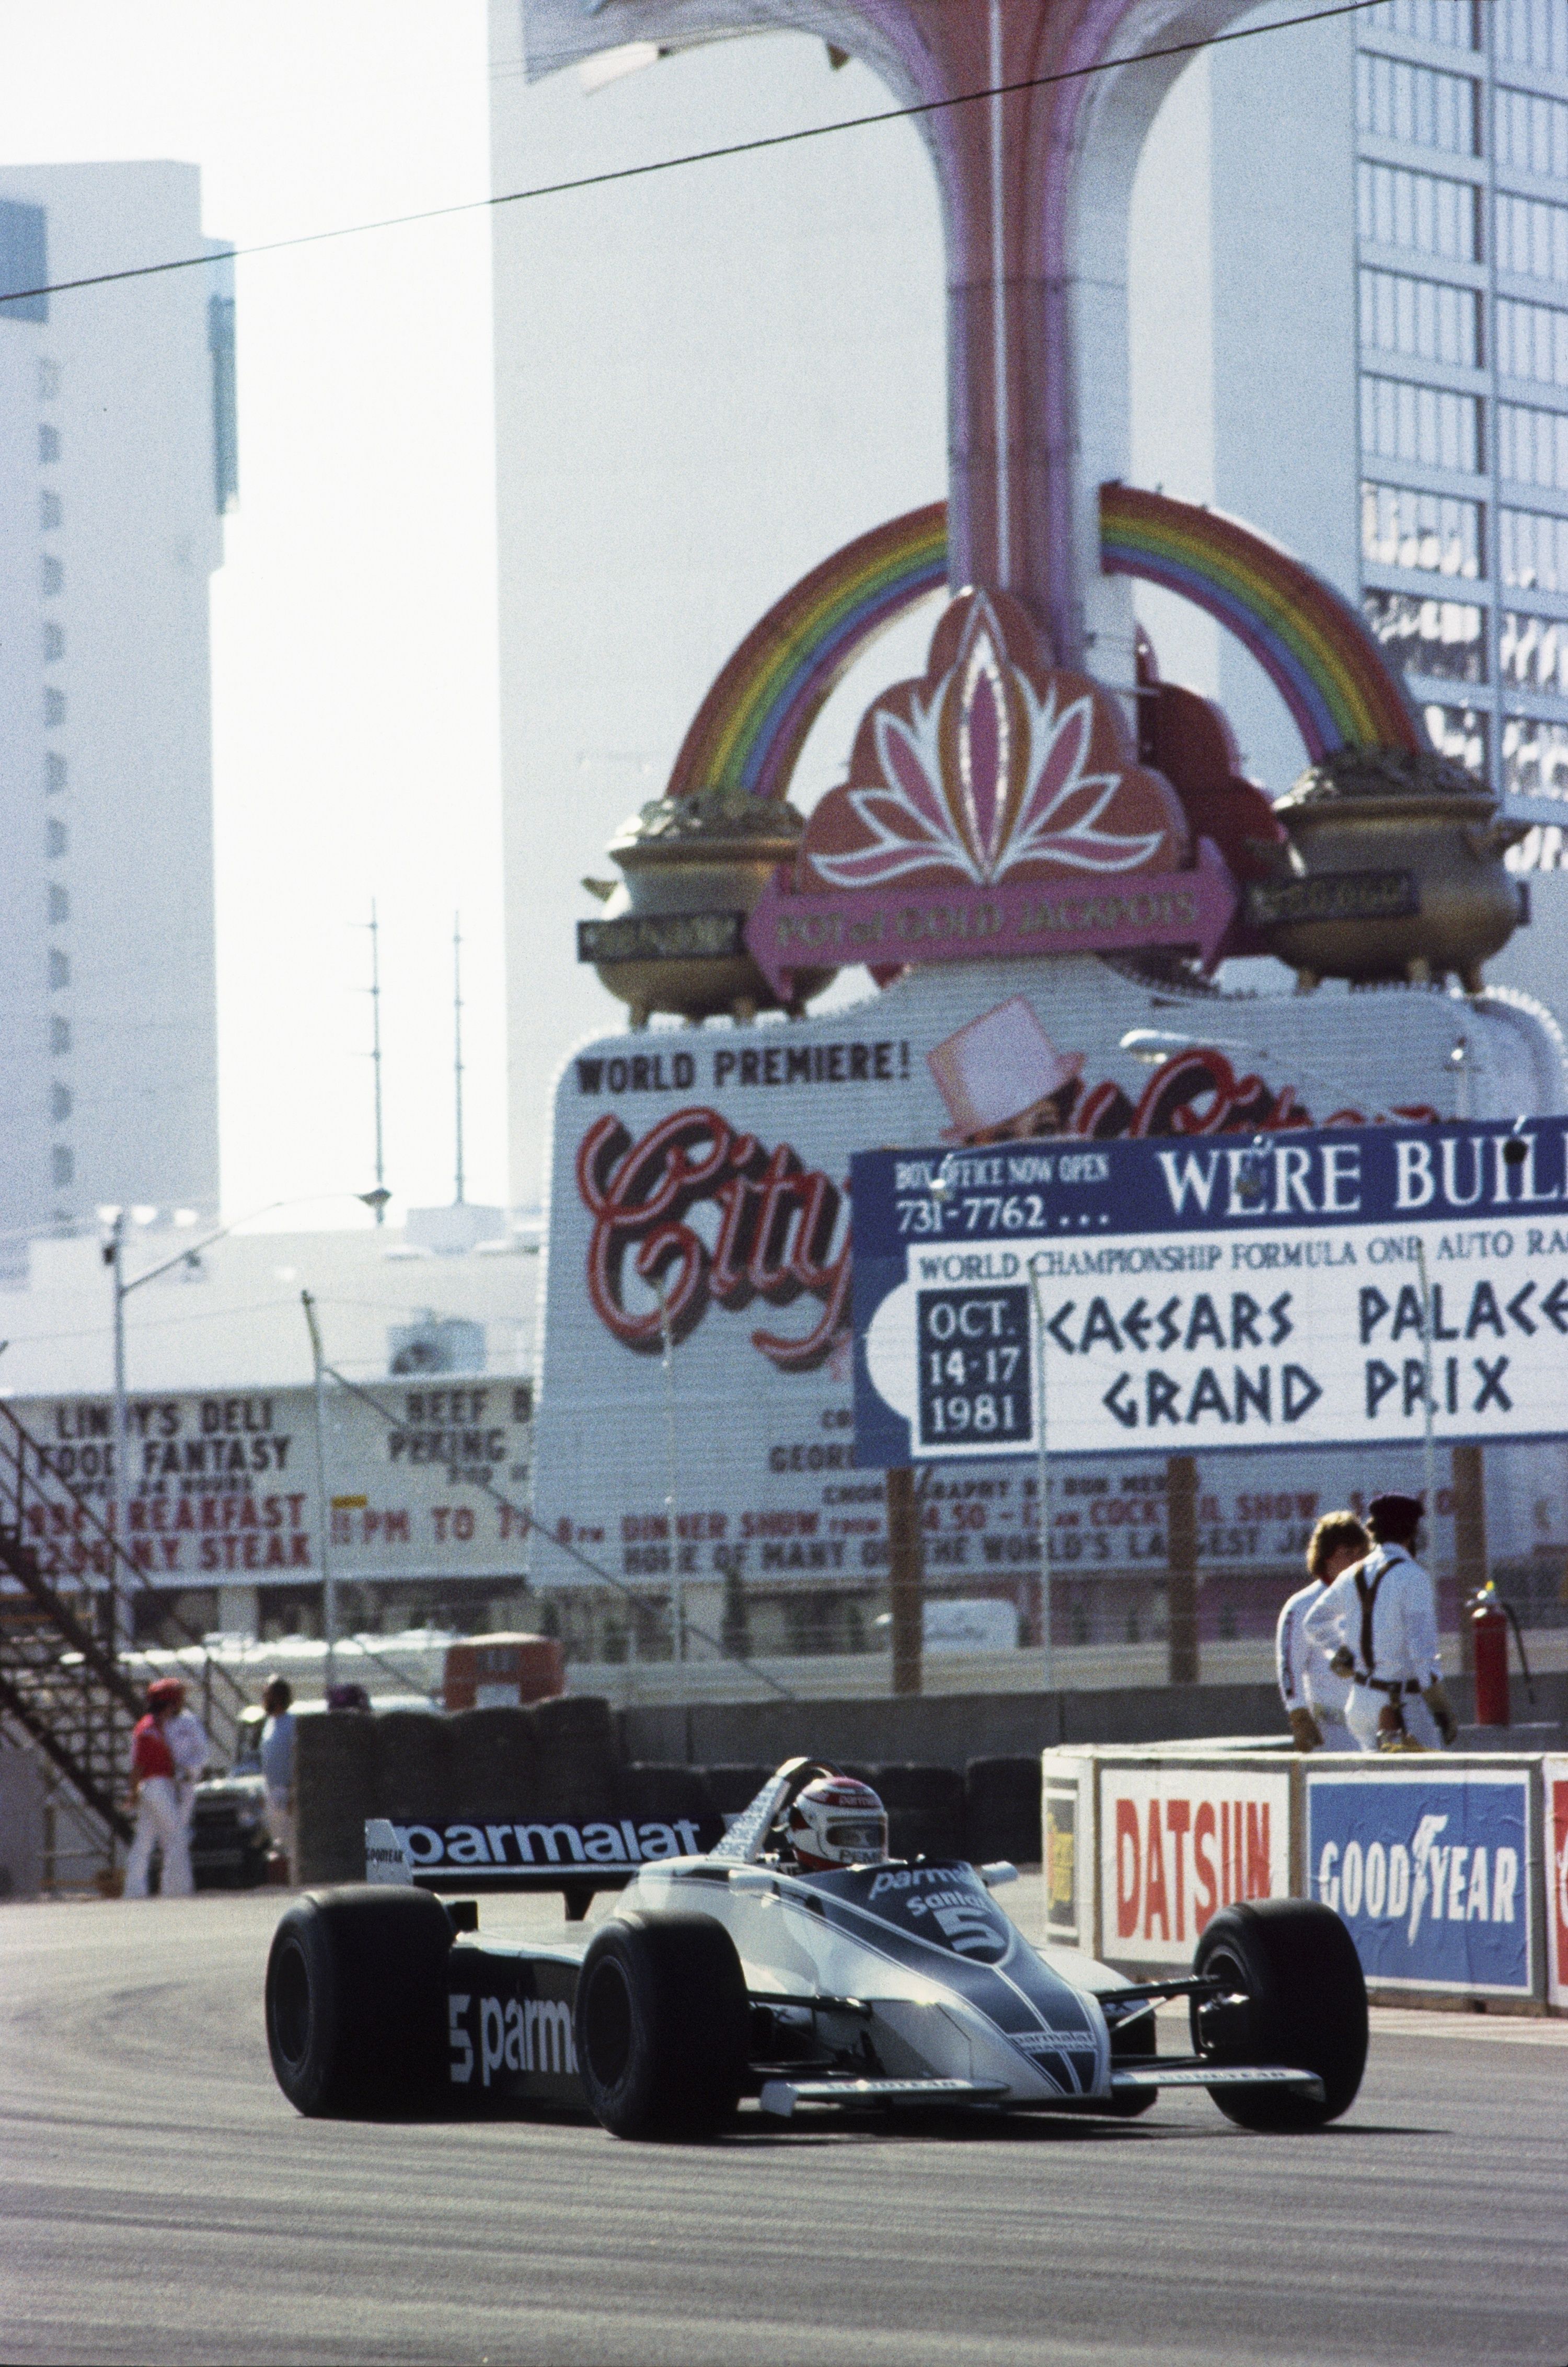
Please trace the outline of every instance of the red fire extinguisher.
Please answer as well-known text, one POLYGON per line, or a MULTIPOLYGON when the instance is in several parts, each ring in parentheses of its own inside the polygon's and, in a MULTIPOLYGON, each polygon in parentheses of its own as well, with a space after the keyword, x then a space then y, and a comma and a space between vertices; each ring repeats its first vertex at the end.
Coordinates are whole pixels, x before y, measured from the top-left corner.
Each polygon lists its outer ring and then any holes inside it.
POLYGON ((1510 1719, 1507 1649, 1508 1622, 1493 1583, 1489 1582, 1470 1599, 1473 1648, 1476 1716, 1479 1726, 1508 1727, 1510 1719))

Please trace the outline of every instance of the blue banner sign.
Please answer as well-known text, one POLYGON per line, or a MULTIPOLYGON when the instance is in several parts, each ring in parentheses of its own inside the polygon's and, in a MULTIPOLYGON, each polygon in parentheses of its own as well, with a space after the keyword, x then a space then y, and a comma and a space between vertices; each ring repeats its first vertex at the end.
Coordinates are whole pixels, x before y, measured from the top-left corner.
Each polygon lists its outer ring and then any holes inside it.
POLYGON ((1338 1912, 1351 1931, 1369 1984, 1527 1997, 1534 1990, 1529 1914, 1532 1840, 1528 1775, 1522 1771, 1403 1772, 1382 1769, 1340 1772, 1312 1768, 1307 1776, 1307 1857, 1310 1894, 1338 1912))
POLYGON ((852 1160, 857 1463, 867 1465, 1038 1452, 1042 1360, 1048 1445, 1066 1454, 1418 1442, 1430 1399, 1434 1432, 1446 1442, 1560 1436, 1568 1341, 1568 1119, 1320 1129, 1233 1138, 1004 1143, 958 1151, 868 1151, 852 1160))

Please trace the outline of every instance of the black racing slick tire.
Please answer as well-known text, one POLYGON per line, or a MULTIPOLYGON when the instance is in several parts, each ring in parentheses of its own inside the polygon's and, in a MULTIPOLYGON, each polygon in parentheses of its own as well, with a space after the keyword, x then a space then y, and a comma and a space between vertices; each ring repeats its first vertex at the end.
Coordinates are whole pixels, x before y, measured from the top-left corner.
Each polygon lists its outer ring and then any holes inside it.
POLYGON ((452 1925, 439 1899, 418 1890, 363 1885, 304 1895, 284 1913, 273 1939, 266 1979, 266 2028, 273 2069, 285 2096, 304 2115, 333 2116, 427 2107, 440 2093, 446 2062, 446 1969, 452 1939, 452 1925))
POLYGON ((750 2010, 744 1975, 732 1939, 718 1921, 696 1914, 650 1916, 632 1910, 603 1924, 586 1952, 575 1996, 574 2037, 579 2072, 592 2113, 608 2131, 625 2139, 662 2139, 710 2135, 732 2122, 747 2073, 750 2010))
POLYGON ((1195 1972, 1218 1976, 1225 1986, 1219 1999, 1194 1999, 1190 2018, 1195 2052, 1220 2063, 1282 2065, 1312 2072, 1324 2084, 1321 2102, 1284 2090, 1240 2088, 1212 2091, 1219 2109, 1236 2124, 1256 2131, 1284 2132, 1314 2129, 1340 2118, 1356 2098, 1363 2076, 1368 2044, 1368 2008, 1364 1976, 1350 1934, 1337 1914, 1311 1900, 1282 1899, 1233 1905, 1221 1908, 1206 1926, 1195 1954, 1195 1972))

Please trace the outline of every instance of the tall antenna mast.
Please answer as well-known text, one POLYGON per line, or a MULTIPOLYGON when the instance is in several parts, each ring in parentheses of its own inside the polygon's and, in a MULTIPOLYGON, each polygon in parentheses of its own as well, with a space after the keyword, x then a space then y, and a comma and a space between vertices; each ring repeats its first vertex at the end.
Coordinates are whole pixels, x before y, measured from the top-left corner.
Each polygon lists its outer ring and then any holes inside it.
MULTIPOLYGON (((380 1009, 381 992, 379 968, 379 925, 376 900, 372 898, 370 905, 369 934, 371 957, 372 1051, 374 1097, 375 1180, 378 1195, 384 1193, 382 1058, 380 1009)), ((384 1223, 385 1198, 378 1198, 374 1212, 376 1225, 384 1223)))
POLYGON ((455 1119, 455 1205, 462 1206, 465 1196, 464 1175, 462 1086, 463 1070, 461 1028, 462 1003, 460 968, 460 912, 454 915, 453 944, 454 1067, 455 1119))

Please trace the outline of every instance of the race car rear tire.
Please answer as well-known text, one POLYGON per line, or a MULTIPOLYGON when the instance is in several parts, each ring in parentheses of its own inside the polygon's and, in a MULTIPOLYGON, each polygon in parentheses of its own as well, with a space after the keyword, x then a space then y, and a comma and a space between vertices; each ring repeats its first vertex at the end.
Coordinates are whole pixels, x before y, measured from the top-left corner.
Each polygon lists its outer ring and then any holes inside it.
POLYGON ((266 1980, 266 2029, 274 2072, 284 2093, 301 2113, 313 2116, 345 2116, 397 2107, 426 2107, 440 2092, 446 2058, 446 1971, 453 1926, 438 1898, 418 1890, 363 1885, 305 1895, 286 1911, 274 1935, 266 1980))
POLYGON ((1368 2009, 1364 1976, 1350 1934, 1338 1916, 1317 1901, 1282 1899, 1230 1905, 1215 1914, 1201 1935, 1195 1956, 1195 1972, 1219 1976, 1244 2004, 1215 2006, 1195 1998, 1191 2014, 1194 2050, 1217 2062, 1282 2065, 1315 2073, 1325 2090, 1321 2103, 1282 2089, 1213 2090, 1218 2108, 1237 2125, 1258 2131, 1297 2131, 1320 2127, 1340 2117, 1356 2098, 1364 2070, 1368 2042, 1368 2009))
POLYGON ((747 2072, 750 2011, 744 1974, 729 1932, 710 1918, 691 1914, 652 1917, 634 1910, 603 1924, 585 1954, 575 1997, 574 2038, 579 2070, 590 2109, 603 2126, 619 2137, 650 2139, 710 2135, 733 2120, 747 2072))

